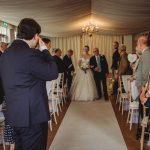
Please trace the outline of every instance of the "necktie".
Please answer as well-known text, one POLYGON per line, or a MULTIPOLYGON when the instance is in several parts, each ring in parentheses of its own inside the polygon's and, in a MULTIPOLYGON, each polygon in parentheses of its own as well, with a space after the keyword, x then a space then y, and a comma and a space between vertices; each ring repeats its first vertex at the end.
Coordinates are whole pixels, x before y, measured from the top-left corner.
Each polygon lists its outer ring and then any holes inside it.
POLYGON ((101 65, 100 60, 100 56, 97 56, 97 60, 99 71, 100 73, 101 71, 101 65))

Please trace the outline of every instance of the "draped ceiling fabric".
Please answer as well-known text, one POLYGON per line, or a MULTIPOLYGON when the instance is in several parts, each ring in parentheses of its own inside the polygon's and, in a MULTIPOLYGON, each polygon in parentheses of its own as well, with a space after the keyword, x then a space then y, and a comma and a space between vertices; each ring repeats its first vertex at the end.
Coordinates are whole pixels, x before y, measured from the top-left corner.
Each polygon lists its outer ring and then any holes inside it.
POLYGON ((150 0, 0 0, 0 20, 2 20, 12 24, 17 25, 22 18, 27 17, 31 17, 35 19, 39 22, 42 27, 42 34, 53 37, 71 35, 81 33, 81 26, 87 23, 91 20, 92 22, 97 23, 100 27, 100 33, 115 34, 130 34, 142 32, 150 29, 150 0))
POLYGON ((17 26, 21 19, 27 17, 34 18, 41 25, 42 29, 42 35, 46 36, 51 37, 53 47, 57 48, 61 48, 64 55, 67 50, 71 48, 75 51, 73 59, 74 63, 77 64, 77 60, 81 57, 82 53, 82 49, 84 45, 89 45, 91 50, 95 47, 99 48, 101 53, 106 55, 109 64, 111 64, 112 50, 112 42, 117 40, 120 43, 122 43, 122 35, 130 34, 134 34, 145 31, 150 30, 150 0, 0 0, 0 20, 5 21, 9 23, 17 26), (100 25, 99 26, 100 28, 99 35, 93 35, 91 38, 85 35, 81 36, 81 26, 90 22, 100 25))

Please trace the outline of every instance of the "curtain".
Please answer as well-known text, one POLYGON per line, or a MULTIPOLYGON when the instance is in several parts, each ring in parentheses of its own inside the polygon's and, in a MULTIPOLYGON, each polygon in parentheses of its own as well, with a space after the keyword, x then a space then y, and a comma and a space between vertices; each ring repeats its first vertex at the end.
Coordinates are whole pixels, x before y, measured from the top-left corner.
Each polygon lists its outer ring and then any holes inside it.
POLYGON ((105 55, 108 62, 110 68, 112 61, 113 47, 112 45, 114 41, 118 41, 121 45, 122 41, 122 36, 118 35, 100 35, 96 34, 98 35, 92 35, 94 36, 90 37, 87 35, 82 35, 84 36, 79 35, 64 37, 52 37, 50 38, 52 43, 52 48, 60 48, 62 51, 62 56, 64 56, 66 54, 67 50, 72 49, 74 52, 73 58, 73 62, 75 66, 75 68, 77 67, 77 63, 79 59, 82 55, 82 50, 84 46, 84 45, 88 45, 90 48, 90 54, 93 55, 93 53, 92 52, 95 47, 99 48, 100 52, 100 53, 105 55))
POLYGON ((93 52, 92 53, 93 49, 94 48, 96 47, 99 48, 100 52, 100 54, 105 55, 108 62, 110 68, 112 62, 113 46, 113 42, 116 41, 118 41, 121 45, 122 43, 122 36, 116 35, 117 36, 113 35, 101 35, 95 34, 97 35, 92 35, 94 36, 90 37, 87 35, 83 35, 82 38, 82 43, 83 47, 85 45, 89 45, 90 49, 90 53, 92 56, 93 52))
POLYGON ((80 57, 81 41, 81 36, 79 35, 74 35, 76 36, 61 37, 51 37, 52 48, 60 48, 62 51, 62 56, 64 56, 66 54, 67 50, 72 49, 74 52, 74 54, 72 58, 73 62, 75 66, 76 69, 78 61, 78 60, 80 57))

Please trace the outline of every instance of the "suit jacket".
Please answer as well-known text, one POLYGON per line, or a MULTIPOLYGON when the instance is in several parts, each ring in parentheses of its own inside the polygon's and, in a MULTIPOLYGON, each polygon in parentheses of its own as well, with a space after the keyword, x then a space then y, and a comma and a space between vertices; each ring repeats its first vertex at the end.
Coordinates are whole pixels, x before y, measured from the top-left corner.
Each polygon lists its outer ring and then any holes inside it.
POLYGON ((133 73, 132 70, 130 66, 130 61, 129 63, 127 56, 128 58, 128 55, 125 51, 121 56, 118 70, 118 75, 131 75, 133 73))
POLYGON ((42 52, 33 48, 29 48, 28 44, 21 40, 15 40, 7 50, 3 54, 0 59, 0 75, 2 80, 6 98, 6 102, 7 106, 6 111, 6 115, 9 125, 19 127, 27 127, 34 124, 38 124, 43 122, 47 122, 49 120, 49 116, 48 99, 46 89, 46 82, 57 78, 58 76, 58 72, 56 64, 47 58, 50 56, 48 51, 46 49, 42 52), (45 60, 43 56, 47 57, 45 60))
POLYGON ((135 73, 136 80, 136 84, 139 89, 142 85, 143 85, 148 81, 148 77, 150 70, 150 48, 147 48, 143 53, 140 58, 139 61, 139 63, 135 73))
MULTIPOLYGON (((107 74, 105 73, 109 73, 108 64, 105 56, 104 55, 100 55, 100 60, 101 68, 101 72, 107 74)), ((94 70, 97 66, 97 64, 96 57, 94 56, 92 56, 90 60, 90 65, 95 67, 91 68, 93 69, 94 72, 97 72, 95 71, 94 70)))
POLYGON ((119 53, 117 48, 113 54, 112 59, 112 64, 111 68, 117 70, 118 68, 119 63, 120 59, 120 54, 119 53))
POLYGON ((72 62, 72 59, 66 55, 65 55, 63 59, 64 69, 65 73, 71 74, 71 72, 75 70, 72 62))
POLYGON ((63 60, 59 57, 55 55, 56 56, 53 56, 54 59, 56 63, 58 68, 58 72, 61 73, 65 72, 64 71, 64 65, 63 60))

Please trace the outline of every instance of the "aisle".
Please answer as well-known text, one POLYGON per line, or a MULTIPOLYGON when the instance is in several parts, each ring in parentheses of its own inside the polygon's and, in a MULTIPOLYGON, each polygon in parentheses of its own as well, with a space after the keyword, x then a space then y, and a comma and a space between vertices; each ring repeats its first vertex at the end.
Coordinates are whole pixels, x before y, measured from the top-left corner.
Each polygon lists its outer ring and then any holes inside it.
POLYGON ((99 101, 96 101, 92 102, 73 102, 71 103, 69 108, 59 129, 49 150, 127 150, 126 146, 124 141, 119 127, 110 102, 99 101))

